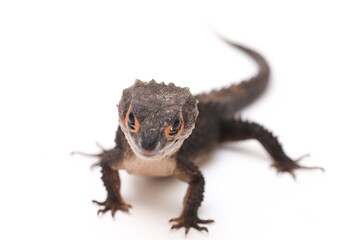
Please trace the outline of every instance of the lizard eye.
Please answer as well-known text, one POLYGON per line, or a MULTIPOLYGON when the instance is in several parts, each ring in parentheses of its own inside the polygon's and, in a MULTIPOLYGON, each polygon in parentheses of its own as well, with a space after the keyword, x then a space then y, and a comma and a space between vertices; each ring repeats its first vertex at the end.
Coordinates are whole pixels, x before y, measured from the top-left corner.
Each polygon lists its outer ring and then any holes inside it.
POLYGON ((135 133, 135 131, 136 133, 139 127, 139 123, 134 114, 131 110, 131 106, 130 106, 126 115, 125 121, 126 125, 130 130, 130 131, 135 133))
POLYGON ((174 122, 166 127, 165 131, 165 135, 169 138, 171 138, 176 135, 180 133, 184 126, 183 118, 181 112, 180 115, 178 118, 176 118, 174 122))

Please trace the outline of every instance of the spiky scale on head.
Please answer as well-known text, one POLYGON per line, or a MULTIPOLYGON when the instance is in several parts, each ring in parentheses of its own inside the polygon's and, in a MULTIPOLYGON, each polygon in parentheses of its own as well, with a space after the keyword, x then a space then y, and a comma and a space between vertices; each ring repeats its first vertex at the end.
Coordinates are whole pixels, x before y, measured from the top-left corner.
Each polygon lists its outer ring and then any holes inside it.
POLYGON ((144 82, 137 79, 134 85, 129 88, 123 91, 127 91, 131 90, 131 101, 134 103, 140 103, 145 105, 149 105, 152 107, 176 106, 180 106, 184 105, 187 100, 192 97, 193 98, 191 92, 190 94, 189 88, 185 88, 177 87, 173 84, 166 85, 162 82, 163 83, 156 83, 154 79, 149 82, 144 82))
POLYGON ((190 92, 188 88, 177 87, 172 83, 167 85, 163 83, 156 83, 153 79, 149 82, 144 82, 137 79, 134 85, 124 90, 119 106, 119 122, 122 130, 127 138, 128 142, 135 154, 142 158, 146 159, 161 158, 172 154, 179 149, 183 142, 191 133, 195 125, 198 113, 197 105, 197 101, 190 92), (138 126, 135 130, 135 125, 138 126))

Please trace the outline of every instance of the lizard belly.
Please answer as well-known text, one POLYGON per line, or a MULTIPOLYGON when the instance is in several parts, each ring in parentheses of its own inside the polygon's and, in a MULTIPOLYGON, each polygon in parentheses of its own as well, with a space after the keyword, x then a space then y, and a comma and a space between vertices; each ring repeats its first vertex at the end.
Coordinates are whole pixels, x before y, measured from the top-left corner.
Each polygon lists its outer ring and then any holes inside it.
POLYGON ((122 162, 122 166, 121 168, 125 170, 130 174, 145 176, 158 177, 162 177, 171 176, 173 173, 176 167, 176 162, 174 158, 170 157, 162 158, 163 159, 147 160, 138 157, 134 155, 134 156, 128 159, 124 159, 122 162))

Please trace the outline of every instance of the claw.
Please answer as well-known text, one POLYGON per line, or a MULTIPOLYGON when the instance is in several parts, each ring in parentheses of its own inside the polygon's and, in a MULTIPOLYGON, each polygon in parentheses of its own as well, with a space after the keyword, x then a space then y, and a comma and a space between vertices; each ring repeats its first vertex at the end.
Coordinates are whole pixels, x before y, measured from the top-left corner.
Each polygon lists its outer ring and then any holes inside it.
POLYGON ((215 221, 211 219, 205 220, 200 219, 196 216, 192 216, 188 217, 180 216, 181 217, 169 219, 169 222, 178 222, 172 226, 171 229, 178 229, 182 227, 186 228, 185 229, 185 234, 187 234, 189 232, 190 228, 194 228, 199 231, 204 231, 208 232, 208 229, 205 227, 197 225, 200 223, 203 224, 211 223, 215 221))
POLYGON ((173 218, 168 221, 171 222, 179 221, 180 218, 173 218))
POLYGON ((208 223, 212 223, 215 221, 211 219, 206 220, 198 219, 198 223, 206 224, 208 223))
POLYGON ((129 212, 129 208, 132 208, 132 206, 128 204, 126 204, 124 203, 120 208, 120 210, 125 212, 129 212))
POLYGON ((197 225, 193 227, 199 231, 204 231, 208 232, 208 229, 205 227, 201 227, 197 225))
POLYGON ((305 154, 294 161, 288 158, 287 161, 281 161, 274 162, 271 166, 276 168, 278 173, 283 172, 288 172, 293 178, 296 182, 296 179, 295 170, 300 169, 312 170, 316 170, 317 169, 322 171, 325 172, 325 169, 321 167, 313 167, 301 166, 299 163, 301 160, 307 157, 309 157, 309 154, 305 154))
POLYGON ((89 157, 101 157, 102 155, 102 153, 98 154, 94 154, 86 153, 78 151, 74 151, 69 154, 74 155, 76 154, 89 157))
POLYGON ((107 206, 103 209, 99 209, 97 213, 98 216, 101 214, 99 213, 103 214, 109 210, 110 210, 110 207, 107 206))
POLYGON ((305 158, 311 157, 310 156, 310 154, 305 154, 299 157, 299 158, 294 161, 297 163, 298 163, 305 158))
POLYGON ((92 202, 100 206, 102 206, 106 204, 106 201, 102 202, 101 202, 94 200, 92 202))
POLYGON ((292 177, 293 177, 294 181, 296 181, 296 176, 294 170, 290 170, 289 172, 292 177))
POLYGON ((325 169, 321 167, 306 167, 300 166, 299 169, 303 169, 314 170, 320 170, 324 173, 325 173, 325 169))
POLYGON ((111 214, 114 219, 115 215, 116 209, 114 208, 111 209, 111 214))
POLYGON ((92 202, 100 206, 104 206, 104 208, 103 209, 99 209, 97 213, 98 215, 101 213, 103 214, 110 210, 111 210, 111 213, 112 217, 115 217, 115 214, 117 210, 118 210, 129 213, 129 208, 133 207, 129 204, 124 203, 121 199, 119 200, 115 200, 107 199, 106 201, 102 202, 101 202, 94 200, 92 202))
POLYGON ((100 150, 105 151, 106 151, 105 148, 99 143, 97 142, 95 143, 98 148, 100 148, 100 150))
MULTIPOLYGON (((104 147, 97 142, 95 143, 98 148, 100 148, 101 152, 102 153, 94 154, 86 153, 78 151, 71 152, 71 155, 75 155, 76 154, 89 157, 102 158, 103 158, 106 153, 107 151, 108 153, 108 151, 104 149, 104 147)), ((97 162, 91 165, 90 169, 92 170, 96 167, 100 166, 100 162, 101 161, 97 162)))
POLYGON ((178 229, 184 226, 183 225, 182 223, 177 223, 179 224, 175 224, 170 228, 173 229, 178 229))
POLYGON ((102 154, 106 151, 102 145, 101 145, 97 142, 95 143, 98 148, 100 148, 100 149, 102 152, 98 154, 91 154, 78 151, 74 151, 69 154, 74 155, 76 154, 85 156, 90 157, 100 157, 104 155, 102 154))
POLYGON ((100 162, 96 163, 95 163, 90 166, 90 170, 92 170, 96 167, 99 167, 100 166, 100 162))

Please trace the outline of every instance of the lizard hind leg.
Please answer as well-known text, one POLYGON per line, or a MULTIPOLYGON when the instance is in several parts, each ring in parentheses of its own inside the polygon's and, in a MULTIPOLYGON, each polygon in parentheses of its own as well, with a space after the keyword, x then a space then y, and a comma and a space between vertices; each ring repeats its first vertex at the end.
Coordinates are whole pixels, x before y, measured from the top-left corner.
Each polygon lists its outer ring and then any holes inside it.
POLYGON ((222 142, 254 139, 260 142, 261 144, 271 156, 274 161, 271 166, 275 167, 278 172, 287 172, 291 174, 294 179, 296 179, 296 176, 294 172, 297 169, 305 169, 309 170, 314 169, 322 170, 324 173, 324 169, 320 167, 311 167, 303 166, 299 164, 300 160, 301 160, 309 155, 305 155, 295 160, 294 160, 287 156, 278 140, 270 131, 266 129, 262 126, 256 123, 247 121, 239 120, 228 120, 222 122, 222 133, 221 140, 222 142))

